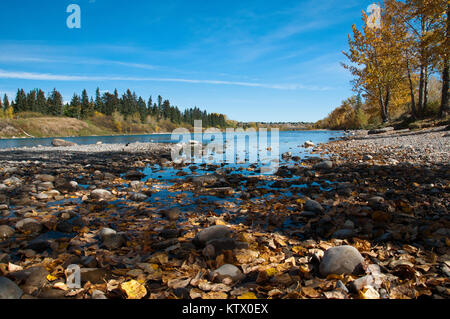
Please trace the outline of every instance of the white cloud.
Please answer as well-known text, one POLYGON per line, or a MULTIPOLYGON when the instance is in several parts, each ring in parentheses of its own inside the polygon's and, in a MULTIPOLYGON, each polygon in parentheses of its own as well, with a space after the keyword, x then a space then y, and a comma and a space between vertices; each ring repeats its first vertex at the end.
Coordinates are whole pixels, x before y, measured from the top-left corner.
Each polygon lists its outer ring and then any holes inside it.
POLYGON ((83 81, 143 81, 166 82, 192 83, 197 84, 233 85, 237 86, 252 87, 285 90, 307 90, 322 91, 332 89, 328 87, 309 86, 296 83, 284 84, 271 84, 251 82, 228 81, 216 80, 201 80, 195 79, 173 78, 141 77, 104 76, 89 76, 67 75, 60 75, 45 73, 38 73, 14 71, 6 71, 0 69, 0 78, 9 79, 35 80, 42 81, 72 81, 76 82, 83 81))

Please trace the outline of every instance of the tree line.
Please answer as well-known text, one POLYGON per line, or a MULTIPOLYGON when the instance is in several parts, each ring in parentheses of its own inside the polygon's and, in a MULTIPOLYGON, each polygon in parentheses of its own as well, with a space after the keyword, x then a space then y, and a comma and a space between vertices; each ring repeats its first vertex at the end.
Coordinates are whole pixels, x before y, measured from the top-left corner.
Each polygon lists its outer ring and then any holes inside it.
MULTIPOLYGON (((372 17, 362 13, 363 26, 359 29, 353 24, 352 28, 353 34, 349 35, 349 51, 343 52, 350 62, 341 64, 353 74, 353 89, 357 94, 344 102, 323 121, 319 124, 338 122, 337 116, 344 122, 348 122, 349 115, 356 121, 358 116, 365 121, 376 116, 384 123, 389 122, 399 109, 405 112, 411 120, 419 120, 433 115, 443 119, 449 114, 448 93, 449 86, 450 20, 449 21, 450 3, 446 0, 384 0, 381 6, 381 14, 379 24, 374 28, 372 17), (433 94, 437 87, 440 91, 439 97, 433 94)), ((354 126, 359 126, 359 122, 353 122, 354 126)))
POLYGON ((151 96, 147 101, 129 89, 120 96, 116 88, 113 93, 108 92, 100 93, 100 88, 96 89, 95 97, 90 97, 85 88, 80 95, 75 93, 69 103, 64 103, 61 93, 54 89, 46 96, 43 90, 39 89, 32 90, 27 93, 22 89, 18 89, 15 100, 9 101, 6 93, 0 104, 0 109, 11 118, 11 113, 18 114, 22 112, 34 112, 46 115, 71 117, 83 120, 93 116, 96 112, 106 115, 111 116, 118 113, 126 119, 137 119, 144 124, 149 117, 156 121, 167 120, 175 124, 185 124, 194 125, 194 120, 202 120, 203 126, 223 128, 227 126, 227 120, 225 115, 216 113, 210 113, 201 110, 197 107, 185 109, 183 112, 177 106, 173 106, 168 99, 164 99, 159 95, 154 102, 151 96))

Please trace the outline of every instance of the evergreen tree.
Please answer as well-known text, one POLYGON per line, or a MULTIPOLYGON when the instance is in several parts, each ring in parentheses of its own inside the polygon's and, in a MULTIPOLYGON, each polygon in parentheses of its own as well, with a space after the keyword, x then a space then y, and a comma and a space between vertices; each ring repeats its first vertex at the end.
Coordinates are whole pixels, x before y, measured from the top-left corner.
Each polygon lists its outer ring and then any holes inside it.
POLYGON ((47 113, 51 115, 57 116, 61 115, 63 107, 63 99, 61 94, 55 89, 53 89, 53 90, 50 94, 47 100, 48 108, 48 109, 47 113))
POLYGON ((101 113, 105 113, 103 102, 101 97, 99 88, 97 86, 96 92, 96 96, 95 101, 94 110, 101 113))
POLYGON ((4 95, 3 100, 3 107, 5 111, 10 105, 8 97, 5 93, 4 95))
POLYGON ((85 119, 92 115, 93 113, 93 109, 89 99, 89 97, 86 90, 85 89, 82 91, 81 102, 81 110, 80 115, 81 119, 85 119))
POLYGON ((27 105, 26 99, 26 95, 23 89, 18 89, 16 96, 16 99, 14 105, 14 112, 16 113, 24 111, 26 111, 26 103, 27 105))
POLYGON ((40 90, 42 89, 37 89, 36 98, 36 111, 41 113, 46 114, 48 110, 47 99, 46 99, 44 91, 40 90))

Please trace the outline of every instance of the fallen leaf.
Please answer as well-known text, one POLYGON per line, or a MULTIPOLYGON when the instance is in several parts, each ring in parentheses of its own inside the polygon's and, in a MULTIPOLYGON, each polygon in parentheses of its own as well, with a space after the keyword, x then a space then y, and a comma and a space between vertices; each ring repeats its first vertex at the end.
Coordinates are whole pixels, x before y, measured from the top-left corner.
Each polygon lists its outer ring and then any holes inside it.
POLYGON ((144 285, 140 284, 138 281, 134 280, 129 281, 121 284, 120 287, 127 295, 128 300, 129 299, 142 299, 147 293, 147 291, 144 285))
POLYGON ((248 292, 243 294, 242 295, 237 297, 237 299, 257 299, 256 295, 252 292, 248 292))

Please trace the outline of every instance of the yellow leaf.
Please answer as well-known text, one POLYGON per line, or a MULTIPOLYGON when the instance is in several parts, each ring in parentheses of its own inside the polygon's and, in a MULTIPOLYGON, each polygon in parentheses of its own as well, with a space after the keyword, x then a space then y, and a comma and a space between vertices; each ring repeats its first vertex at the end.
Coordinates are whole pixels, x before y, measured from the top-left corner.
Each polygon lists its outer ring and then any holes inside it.
POLYGON ((47 280, 50 281, 54 281, 58 279, 59 278, 54 276, 50 274, 48 275, 47 276, 47 280))
POLYGON ((329 280, 334 279, 343 281, 344 279, 344 275, 341 275, 331 274, 327 276, 327 280, 329 280))
POLYGON ((273 275, 277 274, 277 270, 276 269, 272 267, 273 268, 269 268, 265 270, 266 274, 270 277, 275 276, 273 275))
POLYGON ((237 297, 237 299, 257 299, 256 295, 252 292, 248 292, 243 294, 242 295, 237 297))
POLYGON ((121 284, 120 286, 123 291, 127 294, 127 298, 130 299, 142 299, 147 293, 147 291, 144 285, 135 280, 131 280, 129 281, 121 284))

